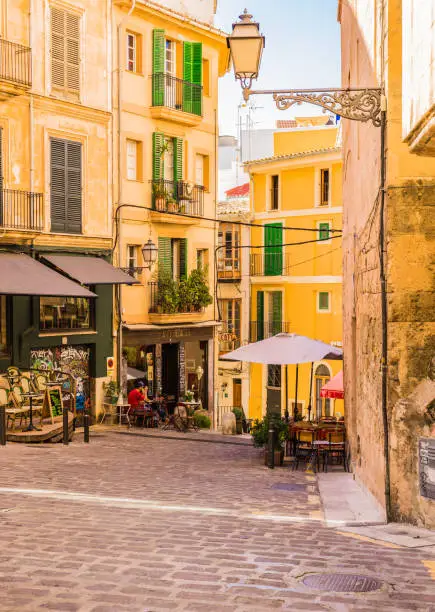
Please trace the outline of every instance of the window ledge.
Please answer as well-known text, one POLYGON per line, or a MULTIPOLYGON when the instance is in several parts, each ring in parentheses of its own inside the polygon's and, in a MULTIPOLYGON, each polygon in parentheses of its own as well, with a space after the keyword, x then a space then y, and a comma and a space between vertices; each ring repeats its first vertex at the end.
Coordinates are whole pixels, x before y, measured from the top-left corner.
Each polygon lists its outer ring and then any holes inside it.
POLYGON ((46 337, 63 336, 67 336, 90 335, 97 335, 98 332, 95 330, 60 330, 58 331, 40 332, 37 337, 46 337))

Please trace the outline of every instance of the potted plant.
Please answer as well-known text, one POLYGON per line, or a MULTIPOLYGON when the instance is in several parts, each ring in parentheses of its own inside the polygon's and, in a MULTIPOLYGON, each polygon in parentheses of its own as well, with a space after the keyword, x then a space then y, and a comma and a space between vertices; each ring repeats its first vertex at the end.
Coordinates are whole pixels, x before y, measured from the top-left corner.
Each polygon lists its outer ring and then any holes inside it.
MULTIPOLYGON (((268 463, 268 450, 269 424, 269 417, 265 416, 262 420, 256 420, 253 425, 251 430, 251 434, 253 441, 253 445, 258 448, 265 448, 264 459, 266 466, 268 463)), ((274 419, 274 424, 276 432, 274 450, 274 465, 282 465, 284 458, 284 450, 283 446, 288 437, 288 425, 280 419, 274 419)))
POLYGON ((158 280, 158 287, 157 308, 161 310, 162 313, 167 314, 172 314, 178 312, 179 308, 179 295, 177 283, 173 279, 169 272, 159 271, 158 280))
POLYGON ((236 433, 239 434, 239 435, 243 433, 243 418, 244 414, 242 409, 237 407, 236 407, 232 409, 233 414, 235 415, 236 421, 236 433))
POLYGON ((166 206, 168 211, 171 212, 179 212, 179 209, 177 201, 170 192, 166 191, 166 206))
POLYGON ((188 280, 191 300, 191 304, 195 311, 200 311, 214 301, 210 294, 207 279, 207 268, 204 269, 198 269, 192 270, 188 280))
POLYGON ((194 394, 193 390, 186 390, 185 392, 185 396, 184 398, 186 402, 193 402, 194 400, 194 394))
POLYGON ((166 190, 164 186, 164 182, 162 181, 154 181, 152 184, 152 192, 154 207, 157 210, 162 211, 166 210, 166 190))
POLYGON ((112 405, 116 404, 119 394, 120 389, 118 384, 114 380, 110 380, 104 383, 103 386, 104 393, 107 403, 111 403, 112 405))

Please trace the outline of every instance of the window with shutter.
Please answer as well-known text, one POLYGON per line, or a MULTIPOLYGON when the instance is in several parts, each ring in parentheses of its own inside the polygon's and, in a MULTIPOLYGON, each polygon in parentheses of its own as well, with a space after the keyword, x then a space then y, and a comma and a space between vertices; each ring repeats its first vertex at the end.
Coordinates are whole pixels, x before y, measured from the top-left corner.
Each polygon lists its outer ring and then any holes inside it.
POLYGON ((274 335, 282 331, 282 292, 278 291, 274 291, 269 294, 270 301, 269 308, 269 313, 272 314, 270 328, 271 326, 271 334, 274 335))
POLYGON ((272 276, 281 275, 283 272, 283 249, 282 245, 283 241, 283 234, 282 223, 274 223, 264 225, 264 242, 265 246, 264 253, 264 274, 272 276))
POLYGON ((164 135, 158 132, 154 132, 153 135, 153 181, 160 181, 163 177, 163 158, 162 153, 164 141, 164 135))
POLYGON ((202 115, 202 43, 190 42, 183 42, 183 79, 185 82, 183 86, 183 110, 190 113, 202 115))
POLYGON ((52 88, 67 95, 71 95, 77 98, 80 91, 80 16, 55 7, 51 7, 51 76, 52 88))
POLYGON ((176 181, 181 181, 183 178, 183 139, 179 138, 174 138, 173 141, 174 163, 174 170, 173 179, 176 181))
POLYGON ((138 177, 137 174, 138 143, 133 140, 127 140, 127 179, 132 180, 137 180, 138 177))
POLYGON ((319 241, 328 241, 330 238, 330 223, 328 222, 321 222, 323 223, 319 223, 318 228, 319 229, 318 238, 319 241))
POLYGON ((172 253, 171 238, 167 237, 158 237, 158 251, 159 273, 172 274, 172 253))
POLYGON ((51 139, 50 158, 50 198, 51 220, 51 232, 82 233, 82 144, 76 142, 57 139, 51 139))
POLYGON ((330 293, 328 292, 319 292, 318 295, 318 311, 321 312, 330 312, 330 293))
POLYGON ((187 239, 180 239, 179 242, 180 247, 179 248, 179 278, 187 278, 188 273, 187 266, 187 239))
POLYGON ((152 100, 153 106, 164 106, 164 94, 165 78, 164 74, 165 68, 165 31, 162 29, 153 29, 153 83, 152 100))

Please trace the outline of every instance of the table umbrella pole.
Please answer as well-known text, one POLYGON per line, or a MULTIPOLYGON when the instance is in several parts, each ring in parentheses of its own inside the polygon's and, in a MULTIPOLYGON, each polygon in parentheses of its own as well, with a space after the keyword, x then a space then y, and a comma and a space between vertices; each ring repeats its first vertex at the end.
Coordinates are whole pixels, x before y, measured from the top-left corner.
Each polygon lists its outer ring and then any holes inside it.
POLYGON ((297 406, 298 404, 298 370, 299 364, 296 364, 296 370, 295 389, 295 405, 293 415, 295 423, 297 419, 297 414, 298 410, 297 406))
POLYGON ((314 364, 313 362, 311 363, 310 380, 309 400, 308 409, 308 421, 311 422, 311 413, 312 407, 311 403, 312 399, 312 395, 313 375, 313 368, 314 364))
POLYGON ((288 365, 285 365, 285 390, 286 394, 285 399, 285 420, 287 424, 289 421, 288 399, 288 365))

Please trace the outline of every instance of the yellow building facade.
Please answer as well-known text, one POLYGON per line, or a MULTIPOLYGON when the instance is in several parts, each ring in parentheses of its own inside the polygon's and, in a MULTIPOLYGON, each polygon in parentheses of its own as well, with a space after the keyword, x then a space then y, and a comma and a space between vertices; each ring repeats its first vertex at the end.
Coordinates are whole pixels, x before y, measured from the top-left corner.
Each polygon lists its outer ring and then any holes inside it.
MULTIPOLYGON (((250 341, 257 341, 283 331, 300 334, 339 346, 342 340, 342 273, 340 232, 333 232, 342 228, 342 204, 341 189, 342 171, 341 152, 337 143, 337 127, 328 125, 281 130, 274 134, 274 157, 246 162, 251 181, 251 202, 254 222, 262 227, 252 228, 250 273, 251 289, 251 312, 250 341), (309 242, 298 246, 290 243, 309 242)), ((287 366, 251 364, 249 418, 262 418, 267 407, 294 415, 297 400, 298 413, 306 417, 311 406, 311 419, 326 415, 342 416, 343 412, 343 400, 325 400, 320 397, 320 388, 342 368, 342 361, 313 363, 313 383, 310 396, 310 378, 311 364, 304 364, 287 366), (296 375, 299 380, 296 393, 296 375)))
POLYGON ((216 307, 213 299, 215 282, 214 255, 217 239, 216 225, 212 220, 216 217, 216 187, 218 79, 227 70, 228 56, 224 34, 209 25, 157 5, 138 1, 132 13, 128 2, 117 2, 113 27, 113 54, 117 59, 117 77, 114 89, 115 177, 115 236, 117 264, 135 275, 138 285, 122 288, 121 303, 122 333, 118 336, 128 364, 145 372, 151 394, 167 396, 168 402, 174 402, 192 388, 204 407, 211 409, 213 404, 216 354, 216 307), (158 249, 157 263, 150 269, 145 269, 141 249, 149 239, 158 249), (192 286, 202 292, 202 299, 192 298, 192 286))
MULTIPOLYGON (((53 1, 41 2, 2 0, 0 10, 0 256, 15 254, 30 256, 44 265, 49 265, 47 257, 60 256, 96 257, 111 261, 112 233, 111 144, 111 118, 110 71, 108 47, 111 6, 98 0, 53 1), (85 24, 92 24, 92 32, 85 24)), ((98 299, 4 294, 0 296, 0 371, 11 365, 22 367, 64 367, 68 361, 79 382, 79 392, 91 393, 93 399, 100 396, 101 383, 106 375, 106 358, 113 354, 112 331, 112 286, 94 285, 98 299)), ((49 288, 40 286, 47 293, 49 288)))

